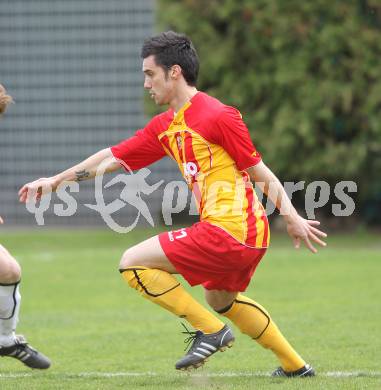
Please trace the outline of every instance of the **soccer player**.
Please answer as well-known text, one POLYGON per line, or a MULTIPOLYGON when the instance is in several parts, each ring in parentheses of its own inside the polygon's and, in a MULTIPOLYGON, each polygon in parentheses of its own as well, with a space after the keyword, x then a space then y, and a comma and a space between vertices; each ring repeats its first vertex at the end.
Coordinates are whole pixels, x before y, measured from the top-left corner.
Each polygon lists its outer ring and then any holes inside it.
POLYGON ((166 156, 174 160, 197 199, 200 213, 200 222, 186 228, 159 234, 126 250, 120 262, 120 272, 127 283, 144 297, 189 322, 197 331, 189 332, 191 345, 185 356, 176 363, 176 368, 182 370, 200 367, 208 357, 231 346, 234 341, 232 330, 217 317, 196 301, 178 282, 172 274, 181 274, 192 286, 201 284, 204 288, 207 302, 216 312, 232 321, 238 328, 265 348, 270 349, 280 361, 280 367, 274 371, 273 376, 314 376, 314 371, 288 343, 265 308, 243 294, 269 244, 270 234, 266 214, 253 189, 252 181, 257 183, 276 205, 285 219, 288 232, 298 249, 302 240, 312 252, 317 252, 314 243, 325 246, 322 238, 327 235, 318 229, 319 222, 304 219, 295 210, 278 179, 264 163, 254 146, 239 111, 196 89, 199 64, 197 53, 191 41, 184 35, 169 31, 149 38, 144 42, 141 54, 143 61, 144 85, 157 105, 168 105, 169 109, 155 117, 132 137, 116 145, 98 152, 81 163, 50 178, 43 178, 24 185, 19 192, 21 203, 52 190, 64 181, 94 178, 100 165, 106 159, 111 159, 107 172, 117 170, 123 165, 135 170, 142 168, 166 156))
MULTIPOLYGON (((50 367, 50 360, 45 356, 30 346, 22 335, 16 335, 15 332, 18 320, 21 298, 19 287, 21 275, 21 269, 18 263, 4 247, 0 244, 0 356, 6 356, 16 358, 30 368, 41 369, 45 369, 50 367)), ((5 89, 0 83, 0 116, 4 113, 8 105, 13 101, 11 96, 7 94, 5 89)), ((4 223, 0 215, 0 224, 4 223)))

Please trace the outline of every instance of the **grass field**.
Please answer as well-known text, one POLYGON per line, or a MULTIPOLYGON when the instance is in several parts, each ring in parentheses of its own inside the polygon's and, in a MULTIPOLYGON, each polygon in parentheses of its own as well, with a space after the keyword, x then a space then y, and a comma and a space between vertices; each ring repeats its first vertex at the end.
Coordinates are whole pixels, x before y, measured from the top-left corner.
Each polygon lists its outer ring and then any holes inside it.
MULTIPOLYGON (((247 337, 236 332, 237 341, 231 350, 213 356, 205 367, 191 374, 178 373, 174 369, 174 362, 184 354, 180 320, 142 298, 122 281, 116 269, 123 249, 147 237, 147 231, 135 231, 127 235, 98 231, 42 231, 30 232, 2 232, 1 241, 17 258, 23 267, 22 293, 23 301, 18 332, 26 335, 33 346, 38 347, 53 360, 52 368, 44 372, 31 371, 12 359, 0 359, 0 389, 112 389, 116 388, 185 389, 381 389, 381 282, 381 246, 380 235, 363 234, 330 237, 328 247, 315 256, 305 250, 295 251, 286 237, 273 237, 273 244, 259 268, 247 293, 266 307, 285 334, 307 361, 313 364, 320 376, 310 379, 274 379, 267 376, 278 364, 271 353, 262 349, 247 337)), ((191 293, 203 300, 201 288, 194 288, 191 293)))

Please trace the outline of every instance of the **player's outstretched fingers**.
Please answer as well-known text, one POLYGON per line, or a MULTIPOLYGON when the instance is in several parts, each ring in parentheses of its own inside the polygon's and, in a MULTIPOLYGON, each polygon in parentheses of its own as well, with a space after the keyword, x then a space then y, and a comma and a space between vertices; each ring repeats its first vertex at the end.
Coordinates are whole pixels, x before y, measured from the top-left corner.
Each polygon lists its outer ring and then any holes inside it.
POLYGON ((323 241, 318 238, 314 233, 310 231, 309 234, 309 238, 316 243, 323 247, 325 247, 327 244, 323 241))
POLYGON ((30 189, 29 187, 26 193, 26 202, 28 203, 33 201, 35 203, 37 201, 37 197, 38 193, 36 188, 31 187, 30 189))
POLYGON ((313 253, 317 253, 317 250, 316 249, 312 244, 308 236, 304 236, 306 237, 303 237, 303 239, 308 249, 313 253))
POLYGON ((312 226, 310 226, 310 231, 312 231, 315 235, 325 238, 327 237, 327 234, 324 232, 312 226))
POLYGON ((42 178, 26 184, 19 190, 19 198, 20 202, 27 202, 31 199, 35 201, 39 199, 43 196, 56 190, 57 186, 54 178, 42 178))
POLYGON ((316 226, 320 225, 320 221, 314 220, 307 220, 307 223, 312 226, 314 225, 316 226))
POLYGON ((295 249, 299 249, 300 247, 300 238, 296 237, 293 238, 294 246, 295 249))
POLYGON ((24 185, 20 190, 18 194, 19 196, 19 200, 21 203, 25 203, 27 199, 28 192, 28 188, 27 185, 24 185))
POLYGON ((25 185, 21 187, 18 192, 19 200, 21 202, 23 202, 25 196, 26 186, 28 185, 25 185))

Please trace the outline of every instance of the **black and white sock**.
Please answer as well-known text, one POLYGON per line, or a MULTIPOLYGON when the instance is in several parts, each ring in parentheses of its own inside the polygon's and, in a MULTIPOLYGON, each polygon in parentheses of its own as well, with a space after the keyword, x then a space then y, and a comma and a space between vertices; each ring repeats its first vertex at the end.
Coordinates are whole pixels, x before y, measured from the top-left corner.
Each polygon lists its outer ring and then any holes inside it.
POLYGON ((19 282, 12 284, 0 284, 0 346, 8 346, 14 344, 15 340, 15 330, 18 322, 18 318, 21 300, 21 296, 19 290, 19 282))

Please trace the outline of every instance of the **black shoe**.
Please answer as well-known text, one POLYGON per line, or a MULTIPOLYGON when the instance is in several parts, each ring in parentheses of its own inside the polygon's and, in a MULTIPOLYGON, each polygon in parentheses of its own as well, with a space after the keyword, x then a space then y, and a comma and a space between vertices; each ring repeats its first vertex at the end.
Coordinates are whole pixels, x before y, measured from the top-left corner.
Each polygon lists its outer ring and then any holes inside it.
POLYGON ((218 351, 222 352, 231 347, 235 339, 231 329, 226 324, 220 331, 210 334, 205 334, 201 331, 191 332, 184 326, 187 331, 182 333, 191 335, 184 342, 188 344, 193 341, 192 345, 185 356, 176 363, 176 369, 181 370, 186 370, 202 366, 209 356, 218 351))
POLYGON ((283 370, 283 368, 279 367, 273 372, 271 376, 274 377, 311 377, 315 376, 315 372, 313 368, 313 367, 308 364, 306 364, 306 365, 299 369, 295 371, 288 372, 283 370))
POLYGON ((45 369, 49 368, 51 363, 49 359, 45 356, 30 346, 22 335, 16 335, 15 344, 5 347, 0 347, 0 356, 12 357, 19 360, 27 366, 34 369, 45 369))

